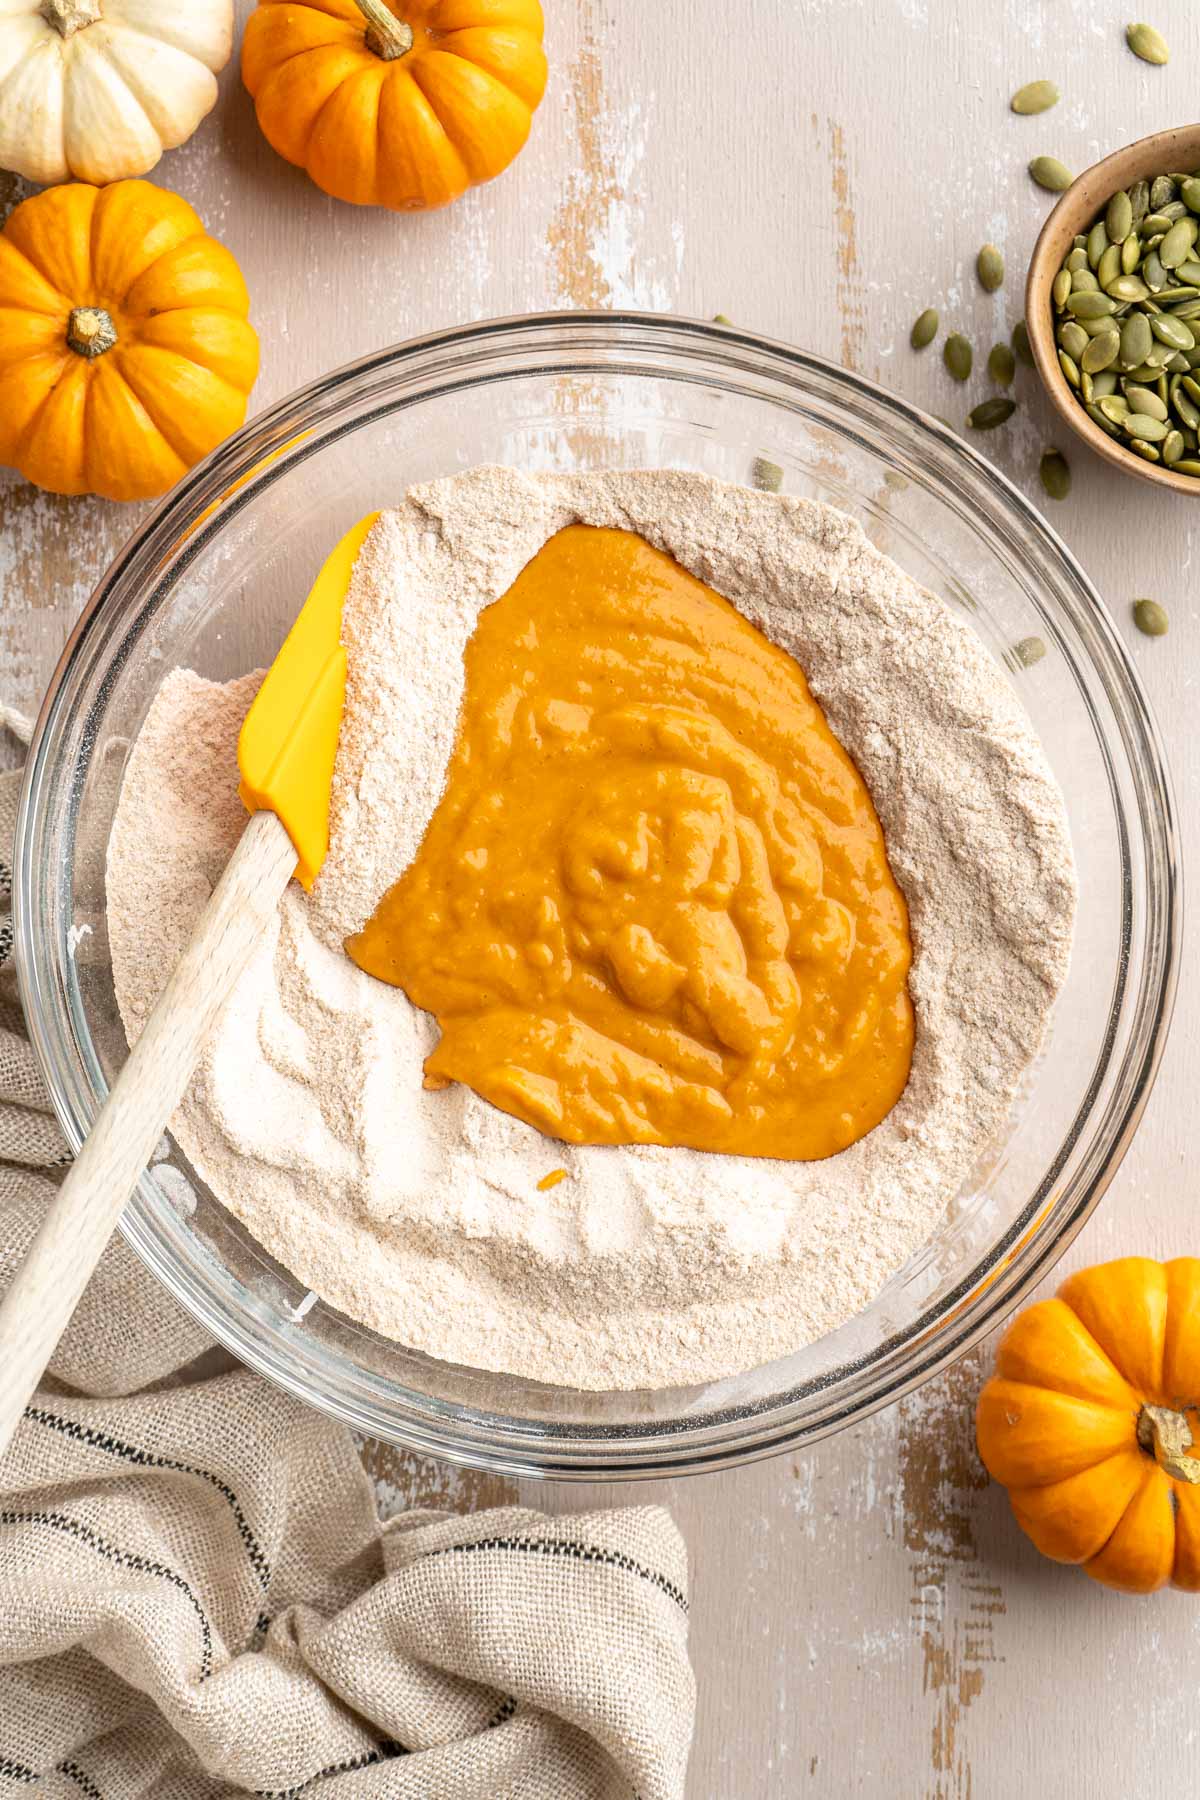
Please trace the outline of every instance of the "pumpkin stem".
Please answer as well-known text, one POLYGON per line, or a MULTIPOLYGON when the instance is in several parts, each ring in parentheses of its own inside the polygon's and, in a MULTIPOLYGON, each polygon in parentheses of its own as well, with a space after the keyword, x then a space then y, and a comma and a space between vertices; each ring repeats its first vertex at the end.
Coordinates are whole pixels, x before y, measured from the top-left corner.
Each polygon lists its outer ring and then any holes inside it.
POLYGON ((1200 1459, 1187 1454, 1194 1442, 1189 1422, 1182 1411, 1144 1403, 1138 1418, 1137 1435, 1140 1446, 1154 1456, 1159 1465, 1169 1476, 1189 1484, 1200 1485, 1200 1459))
POLYGON ((92 359, 112 348, 117 343, 117 332, 110 315, 103 309, 88 307, 77 307, 70 312, 67 328, 67 342, 69 347, 79 355, 92 359))
POLYGON ((42 16, 64 39, 68 39, 78 31, 102 19, 102 0, 41 0, 40 12, 42 16))
POLYGON ((414 38, 411 26, 395 17, 384 0, 356 0, 357 5, 367 22, 366 44, 370 50, 387 62, 409 53, 413 46, 414 38))

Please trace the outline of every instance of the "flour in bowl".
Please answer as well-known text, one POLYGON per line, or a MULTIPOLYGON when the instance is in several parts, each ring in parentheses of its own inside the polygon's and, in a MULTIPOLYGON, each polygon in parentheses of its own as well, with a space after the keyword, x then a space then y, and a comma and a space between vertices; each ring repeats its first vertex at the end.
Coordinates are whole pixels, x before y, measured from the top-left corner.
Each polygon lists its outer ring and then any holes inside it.
MULTIPOLYGON (((367 539, 347 599, 348 693, 332 796, 330 857, 310 897, 295 885, 221 1018, 172 1130, 196 1169, 261 1242, 325 1300, 391 1338, 449 1360, 592 1389, 688 1384, 745 1369, 803 1346, 863 1308, 922 1242, 1004 1121, 1022 1073, 1039 1048, 1069 957, 1076 888, 1063 802, 1040 746, 1006 681, 971 630, 869 544, 854 521, 830 508, 668 472, 562 477, 483 469, 413 490, 367 539), (461 700, 464 648, 478 617, 554 533, 575 521, 636 531, 715 589, 796 660, 871 792, 910 917, 916 1038, 909 1084, 885 1121, 844 1152, 810 1164, 647 1146, 574 1146, 548 1138, 459 1085, 431 1093, 421 1080, 438 1028, 403 995, 357 970, 341 949, 412 859, 441 793, 461 700)), ((180 669, 165 680, 131 755, 108 853, 109 927, 118 1000, 131 1038, 141 1027, 241 829, 235 758, 237 732, 258 677, 217 686, 180 669)))

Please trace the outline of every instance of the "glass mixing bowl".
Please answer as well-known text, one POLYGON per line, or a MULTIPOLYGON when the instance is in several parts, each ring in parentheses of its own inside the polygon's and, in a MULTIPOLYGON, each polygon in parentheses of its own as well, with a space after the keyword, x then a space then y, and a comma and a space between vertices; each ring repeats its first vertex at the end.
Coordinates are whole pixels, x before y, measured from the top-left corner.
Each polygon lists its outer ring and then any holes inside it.
POLYGON ((1006 1135, 950 1205, 934 1235, 860 1316, 782 1361, 690 1390, 591 1394, 449 1365, 385 1340, 325 1306, 263 1252, 173 1149, 144 1176, 122 1222, 128 1240, 171 1292, 247 1365, 368 1434, 497 1471, 590 1479, 717 1468, 822 1437, 922 1383, 1002 1318, 1053 1264, 1099 1200, 1135 1130, 1164 1044, 1173 991, 1181 905, 1171 798, 1159 740, 1129 660, 1084 572, 1026 500, 958 436, 851 373, 737 330, 660 317, 615 313, 526 317, 451 330, 385 351, 333 373, 260 416, 196 469, 162 503, 110 568, 70 639, 41 710, 16 834, 16 950, 31 1032, 65 1134, 78 1147, 126 1050, 112 987, 105 921, 105 851, 128 749, 166 672, 181 664, 220 680, 270 662, 326 551, 362 514, 395 500, 409 484, 492 460, 538 470, 667 465, 746 483, 760 455, 782 467, 786 491, 828 501, 854 515, 880 548, 969 619, 1010 678, 1040 735, 1068 804, 1082 890, 1073 965, 1044 1051, 1028 1078, 1006 1135), (1046 653, 1027 666, 1013 646, 1036 636, 1046 653))

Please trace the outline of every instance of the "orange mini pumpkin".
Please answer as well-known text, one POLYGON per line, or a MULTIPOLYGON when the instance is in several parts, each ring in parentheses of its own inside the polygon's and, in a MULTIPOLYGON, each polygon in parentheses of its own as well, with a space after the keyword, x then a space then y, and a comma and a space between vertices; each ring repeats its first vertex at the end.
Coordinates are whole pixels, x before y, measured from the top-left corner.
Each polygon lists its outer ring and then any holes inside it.
POLYGON ((64 494, 94 493, 118 501, 159 495, 243 422, 258 367, 258 340, 248 321, 247 289, 232 254, 207 235, 194 210, 178 196, 142 180, 125 180, 102 189, 78 182, 48 189, 17 206, 0 233, 0 458, 38 486, 64 494))
POLYGON ((538 0, 386 0, 260 0, 243 34, 242 72, 265 136, 279 154, 305 170, 323 191, 348 202, 406 210, 438 207, 505 170, 524 145, 546 84, 542 10, 538 0))
POLYGON ((1200 1458, 1189 1454, 1200 1428, 1200 1259, 1182 1258, 1164 1264, 1133 1256, 1093 1267, 1067 1278, 1055 1298, 1033 1304, 1012 1322, 998 1346, 996 1373, 980 1393, 976 1438, 987 1470, 1007 1487, 1016 1520, 1042 1553, 1057 1561, 1079 1564, 1092 1579, 1122 1591, 1144 1593, 1168 1584, 1191 1591, 1200 1591, 1200 1458))

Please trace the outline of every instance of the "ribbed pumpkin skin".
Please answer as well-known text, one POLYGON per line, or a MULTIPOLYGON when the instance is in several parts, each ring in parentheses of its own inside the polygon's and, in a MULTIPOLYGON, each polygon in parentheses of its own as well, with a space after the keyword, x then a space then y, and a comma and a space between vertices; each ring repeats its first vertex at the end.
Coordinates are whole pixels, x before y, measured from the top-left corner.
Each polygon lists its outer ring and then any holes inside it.
POLYGON ((1181 1258, 1165 1264, 1132 1256, 1082 1271, 1066 1280, 1055 1298, 1033 1304, 1012 1321, 998 1348, 995 1376, 983 1388, 977 1408, 977 1442, 985 1467, 1008 1491, 1015 1518, 1040 1551, 1053 1560, 1081 1565, 1090 1577, 1121 1592, 1146 1593, 1165 1585, 1200 1592, 1200 1487, 1169 1473, 1139 1439, 1138 1422, 1144 1404, 1183 1414, 1195 1440, 1200 1436, 1200 1259, 1181 1258))
POLYGON ((195 212, 181 198, 145 181, 130 180, 102 189, 78 182, 46 190, 17 206, 0 234, 0 459, 38 486, 62 494, 91 493, 123 501, 159 495, 242 423, 258 367, 258 339, 247 318, 250 298, 232 253, 208 236, 195 212), (102 309, 116 329, 113 346, 92 357, 76 352, 67 339, 78 308, 102 309))
POLYGON ((412 29, 414 41, 410 52, 387 62, 369 47, 367 22, 354 0, 260 0, 243 37, 241 75, 255 102, 260 127, 273 148, 336 199, 400 211, 437 208, 504 171, 523 147, 546 84, 542 10, 538 0, 388 0, 394 14, 412 29))

